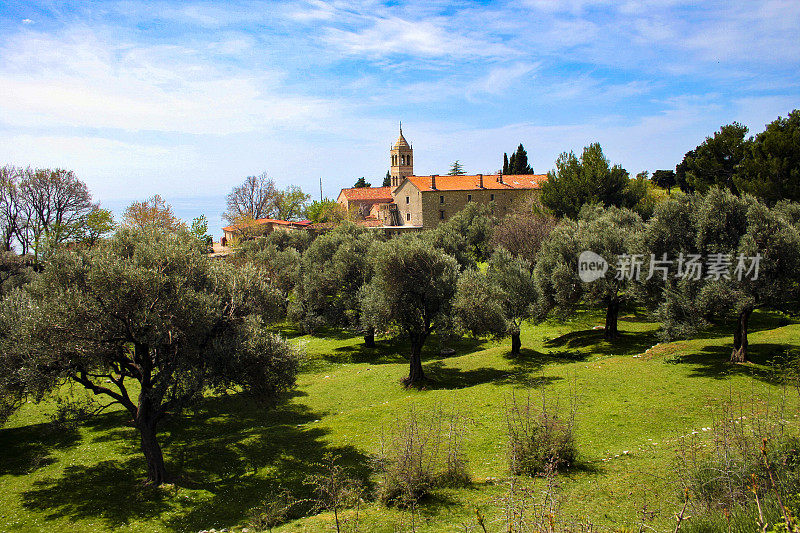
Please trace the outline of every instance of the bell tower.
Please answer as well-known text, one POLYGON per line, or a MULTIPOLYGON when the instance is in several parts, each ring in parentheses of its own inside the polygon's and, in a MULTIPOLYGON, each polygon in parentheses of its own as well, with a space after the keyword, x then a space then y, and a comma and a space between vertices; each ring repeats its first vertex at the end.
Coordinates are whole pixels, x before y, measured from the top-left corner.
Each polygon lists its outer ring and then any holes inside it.
POLYGON ((399 138, 390 150, 390 169, 391 185, 393 188, 399 186, 402 181, 405 177, 413 175, 413 148, 405 139, 402 132, 402 123, 400 123, 400 131, 399 138))

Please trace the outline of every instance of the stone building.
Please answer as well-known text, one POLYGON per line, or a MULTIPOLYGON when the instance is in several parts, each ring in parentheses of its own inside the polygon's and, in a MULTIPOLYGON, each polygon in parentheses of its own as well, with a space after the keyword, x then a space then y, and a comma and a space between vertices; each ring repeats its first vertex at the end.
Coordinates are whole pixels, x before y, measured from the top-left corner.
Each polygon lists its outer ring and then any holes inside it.
POLYGON ((408 176, 393 192, 393 200, 397 207, 402 224, 412 226, 420 226, 424 229, 429 229, 448 219, 466 206, 470 202, 489 204, 497 215, 504 215, 515 201, 534 190, 539 189, 540 185, 548 177, 544 175, 505 175, 501 174, 489 175, 479 175, 443 176, 436 175, 426 176, 408 176))
POLYGON ((399 138, 390 150, 390 173, 391 187, 342 189, 337 201, 351 213, 353 205, 361 207, 356 221, 374 227, 376 221, 398 230, 432 229, 462 209, 470 202, 489 204, 498 215, 502 215, 510 209, 515 200, 540 188, 541 184, 547 179, 547 175, 522 175, 484 174, 454 176, 446 175, 414 176, 413 171, 413 147, 405 140, 401 127, 399 138))

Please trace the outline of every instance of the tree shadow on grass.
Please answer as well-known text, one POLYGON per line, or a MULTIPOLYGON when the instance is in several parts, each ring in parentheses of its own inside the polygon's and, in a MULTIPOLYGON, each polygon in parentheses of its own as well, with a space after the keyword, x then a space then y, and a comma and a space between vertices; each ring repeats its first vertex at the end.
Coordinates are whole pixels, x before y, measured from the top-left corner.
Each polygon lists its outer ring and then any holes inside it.
MULTIPOLYGON (((328 361, 340 363, 400 364, 408 362, 408 358, 411 350, 409 342, 402 336, 376 339, 376 348, 367 348, 361 341, 357 344, 335 348, 332 353, 322 356, 328 361)), ((447 357, 453 357, 473 352, 484 348, 487 342, 485 339, 466 337, 443 339, 435 335, 430 337, 423 347, 420 358, 424 361, 438 360, 447 357), (443 355, 442 350, 452 350, 451 355, 443 355)))
POLYGON ((75 429, 65 428, 59 428, 49 423, 43 423, 34 425, 12 428, 0 429, 0 476, 7 475, 19 476, 29 474, 56 461, 52 457, 52 451, 66 449, 76 446, 80 441, 80 435, 75 429))
POLYGON ((570 332, 545 342, 544 347, 553 349, 549 354, 559 359, 570 358, 579 358, 586 355, 635 355, 643 352, 658 342, 657 331, 619 331, 619 337, 611 341, 604 339, 602 329, 590 329, 570 332))
POLYGON ((684 364, 694 366, 689 377, 702 377, 716 379, 727 379, 734 376, 741 375, 753 377, 761 381, 772 384, 780 383, 784 376, 782 372, 774 365, 782 363, 781 359, 787 350, 795 347, 791 345, 770 343, 754 343, 748 345, 748 356, 749 362, 745 364, 736 364, 730 362, 732 347, 728 345, 709 345, 702 348, 699 352, 675 359, 678 364, 684 364))
POLYGON ((466 388, 486 383, 492 383, 498 385, 510 385, 537 388, 550 384, 563 378, 551 376, 543 376, 539 374, 546 364, 560 360, 531 349, 522 349, 519 355, 508 354, 506 358, 511 362, 511 368, 500 368, 483 367, 467 370, 462 370, 456 367, 446 366, 442 360, 430 362, 423 367, 428 380, 423 387, 429 389, 457 389, 466 388))
POLYGON ((326 442, 327 430, 314 426, 320 416, 301 404, 289 402, 271 411, 238 395, 210 398, 201 403, 192 414, 173 418, 164 425, 161 438, 168 470, 175 478, 176 489, 148 489, 142 485, 146 465, 138 450, 138 444, 128 439, 129 458, 121 461, 106 461, 89 466, 69 466, 62 475, 36 482, 33 488, 23 494, 23 503, 26 508, 48 512, 47 518, 100 519, 107 528, 119 527, 135 520, 156 519, 170 511, 164 523, 169 529, 194 531, 213 528, 229 528, 246 520, 250 509, 258 505, 268 493, 284 489, 301 499, 311 497, 311 488, 304 483, 309 475, 321 472, 320 463, 328 452, 340 457, 339 463, 349 468, 354 476, 366 481, 369 476, 369 459, 352 446, 333 446, 326 442), (187 498, 186 489, 198 492, 187 498))

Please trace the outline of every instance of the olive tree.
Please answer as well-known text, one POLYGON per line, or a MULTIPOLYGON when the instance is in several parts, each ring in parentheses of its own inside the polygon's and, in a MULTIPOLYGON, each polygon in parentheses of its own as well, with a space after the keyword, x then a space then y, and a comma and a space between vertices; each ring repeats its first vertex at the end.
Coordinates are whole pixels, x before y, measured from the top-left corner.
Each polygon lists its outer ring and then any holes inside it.
POLYGON ((533 273, 537 292, 537 316, 542 317, 551 312, 562 317, 569 315, 580 305, 599 306, 606 310, 604 338, 611 341, 618 336, 617 320, 622 303, 637 296, 636 277, 637 262, 632 253, 643 229, 643 223, 639 215, 628 209, 612 207, 607 209, 600 206, 584 206, 576 221, 565 219, 550 233, 549 237, 543 244, 533 273), (578 257, 585 251, 596 253, 610 265, 606 274, 591 282, 583 281, 579 275, 578 257), (616 266, 622 267, 614 272, 616 266))
POLYGON ((371 248, 377 241, 371 230, 347 222, 316 238, 302 256, 299 278, 292 309, 292 316, 308 331, 320 325, 327 325, 349 329, 362 329, 366 346, 374 348, 374 327, 362 327, 359 291, 371 280, 372 274, 371 248))
POLYGON ((454 258, 433 247, 425 240, 416 236, 391 239, 372 248, 373 276, 371 281, 361 292, 362 323, 370 327, 394 326, 405 334, 411 345, 409 376, 403 382, 408 386, 417 385, 426 379, 421 364, 421 351, 427 338, 435 331, 440 331, 450 327, 451 302, 455 292, 459 268, 454 258))
POLYGON ((25 365, 15 365, 21 382, 31 395, 68 380, 126 409, 134 421, 147 465, 147 482, 160 485, 168 476, 158 438, 158 427, 166 417, 202 397, 206 390, 221 392, 240 389, 267 403, 277 399, 280 393, 293 385, 297 366, 295 350, 265 328, 264 321, 274 295, 253 269, 238 269, 225 262, 207 259, 203 243, 184 230, 168 232, 156 226, 142 229, 122 228, 112 237, 91 248, 56 252, 30 284, 3 302, 3 315, 16 322, 4 361, 23 360, 25 365))
POLYGON ((485 274, 476 270, 468 270, 460 275, 453 305, 453 312, 461 326, 475 335, 491 335, 497 337, 511 336, 512 344, 511 353, 515 355, 520 354, 521 344, 520 334, 522 321, 532 316, 536 294, 531 264, 523 258, 513 255, 504 249, 499 249, 490 258, 485 274))
POLYGON ((787 310, 795 304, 800 292, 800 231, 793 216, 798 210, 796 204, 785 202, 772 209, 752 196, 737 197, 726 189, 713 188, 707 193, 682 202, 672 201, 665 203, 647 229, 645 241, 647 245, 684 262, 678 281, 665 282, 659 314, 667 326, 680 333, 692 331, 706 322, 734 318, 732 362, 745 362, 747 358, 749 319, 755 309, 764 308, 787 310), (703 261, 690 271, 685 263, 693 256, 703 261))

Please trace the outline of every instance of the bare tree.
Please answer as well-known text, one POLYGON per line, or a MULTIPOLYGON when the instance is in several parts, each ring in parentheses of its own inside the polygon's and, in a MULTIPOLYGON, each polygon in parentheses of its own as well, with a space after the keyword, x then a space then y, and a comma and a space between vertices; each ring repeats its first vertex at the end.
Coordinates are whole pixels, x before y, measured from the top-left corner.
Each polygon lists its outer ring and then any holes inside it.
POLYGON ((275 216, 278 210, 278 200, 281 194, 276 187, 273 179, 267 177, 266 172, 258 176, 248 176, 242 184, 233 188, 227 197, 227 209, 222 215, 229 223, 236 223, 244 219, 256 220, 262 218, 271 218, 275 216))
POLYGON ((0 167, 0 251, 11 251, 14 239, 19 229, 22 217, 19 184, 20 177, 22 173, 21 169, 15 167, 10 165, 0 167))
POLYGON ((96 207, 85 183, 78 179, 73 172, 61 169, 25 169, 19 184, 21 223, 18 223, 17 236, 25 252, 32 249, 37 256, 43 244, 57 245, 70 240, 79 235, 85 217, 96 207))

